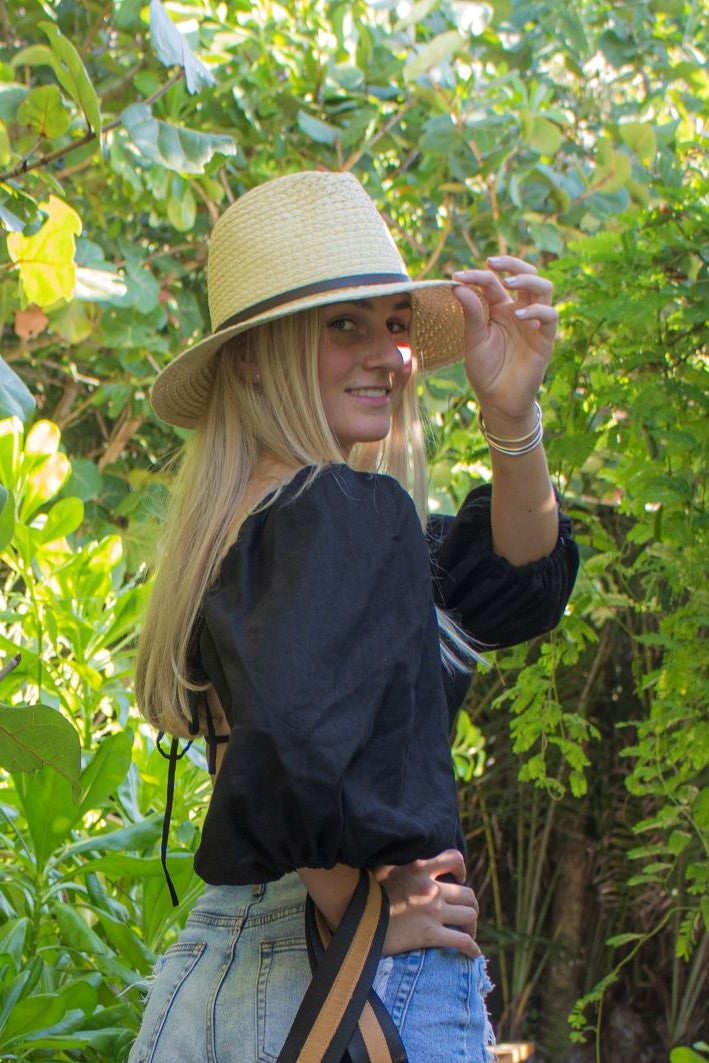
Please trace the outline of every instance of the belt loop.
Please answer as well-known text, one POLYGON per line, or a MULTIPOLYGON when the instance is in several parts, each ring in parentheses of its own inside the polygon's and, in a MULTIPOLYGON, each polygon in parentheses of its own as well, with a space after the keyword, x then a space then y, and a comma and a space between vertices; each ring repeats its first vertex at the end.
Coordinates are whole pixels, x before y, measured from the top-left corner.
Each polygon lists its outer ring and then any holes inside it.
POLYGON ((263 896, 265 892, 265 884, 256 884, 252 885, 252 896, 255 900, 258 899, 260 900, 263 896))

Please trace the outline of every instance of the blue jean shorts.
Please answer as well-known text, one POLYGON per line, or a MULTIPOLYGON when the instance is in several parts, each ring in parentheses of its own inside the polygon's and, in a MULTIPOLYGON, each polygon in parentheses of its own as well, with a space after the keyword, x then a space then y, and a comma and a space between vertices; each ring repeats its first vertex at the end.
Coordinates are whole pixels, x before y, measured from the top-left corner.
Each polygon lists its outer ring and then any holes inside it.
MULTIPOLYGON (((128 1060, 134 1063, 275 1063, 311 977, 303 931, 305 890, 297 873, 265 886, 207 886, 193 910, 180 937, 157 962, 149 984, 142 1026, 128 1060)), ((494 1041, 483 998, 490 987, 482 957, 470 961, 455 950, 425 949, 381 959, 374 986, 397 1026, 411 1063, 487 1063, 486 1045, 494 1041)))

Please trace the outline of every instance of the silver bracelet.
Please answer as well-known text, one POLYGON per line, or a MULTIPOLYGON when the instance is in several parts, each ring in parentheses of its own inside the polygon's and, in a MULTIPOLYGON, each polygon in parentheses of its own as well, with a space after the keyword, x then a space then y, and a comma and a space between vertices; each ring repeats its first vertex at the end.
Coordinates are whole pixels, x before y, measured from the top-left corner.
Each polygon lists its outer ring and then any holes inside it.
POLYGON ((529 453, 541 444, 543 437, 543 430, 542 411, 539 403, 535 401, 534 406, 537 420, 533 429, 524 436, 512 439, 503 439, 488 432, 481 412, 478 413, 478 423, 480 430, 490 449, 508 456, 522 456, 529 453))

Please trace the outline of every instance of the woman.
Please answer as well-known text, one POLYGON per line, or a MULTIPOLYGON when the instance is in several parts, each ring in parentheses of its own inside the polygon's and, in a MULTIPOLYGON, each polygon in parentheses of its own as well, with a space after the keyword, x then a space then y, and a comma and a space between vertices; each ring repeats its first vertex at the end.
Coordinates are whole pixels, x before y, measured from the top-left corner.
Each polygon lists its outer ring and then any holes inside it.
POLYGON ((206 733, 216 782, 194 866, 208 884, 177 945, 159 962, 132 1060, 277 1060, 311 975, 302 934, 306 890, 331 930, 338 927, 365 868, 374 869, 390 901, 390 918, 374 985, 395 1023, 411 1063, 483 1062, 491 1035, 484 1007, 485 967, 476 944, 477 901, 464 883, 463 846, 448 740, 450 724, 468 687, 473 641, 504 646, 548 630, 559 620, 573 584, 578 559, 548 479, 536 393, 549 360, 556 327, 550 284, 525 262, 507 256, 440 282, 413 282, 371 200, 352 175, 312 172, 276 179, 245 194, 219 219, 209 247, 208 283, 213 332, 161 372, 153 391, 154 408, 169 423, 194 430, 177 488, 138 659, 138 698, 148 720, 174 735, 206 733), (494 488, 474 491, 455 520, 425 521, 426 479, 415 389, 415 371, 463 359, 479 403, 481 428, 490 446, 494 488))

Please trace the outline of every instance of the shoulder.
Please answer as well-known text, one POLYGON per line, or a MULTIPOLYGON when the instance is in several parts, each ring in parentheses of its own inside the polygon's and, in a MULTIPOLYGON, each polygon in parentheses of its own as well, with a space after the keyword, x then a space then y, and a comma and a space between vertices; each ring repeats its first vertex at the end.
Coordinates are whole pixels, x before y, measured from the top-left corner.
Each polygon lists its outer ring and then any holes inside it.
POLYGON ((345 463, 328 465, 318 469, 303 470, 286 486, 273 503, 271 518, 278 523, 298 523, 309 520, 321 528, 362 529, 414 527, 423 535, 413 501, 398 481, 388 475, 354 470, 345 463))

